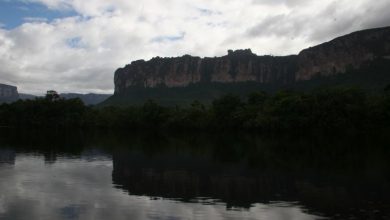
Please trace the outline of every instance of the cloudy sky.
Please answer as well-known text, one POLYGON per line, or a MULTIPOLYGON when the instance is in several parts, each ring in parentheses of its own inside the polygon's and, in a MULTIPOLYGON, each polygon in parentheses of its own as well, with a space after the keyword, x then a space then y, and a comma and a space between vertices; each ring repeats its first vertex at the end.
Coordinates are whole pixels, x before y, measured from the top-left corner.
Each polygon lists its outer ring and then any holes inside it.
POLYGON ((217 56, 224 55, 228 49, 250 48, 257 54, 285 55, 297 53, 302 49, 357 30, 390 25, 390 0, 248 0, 0 0, 0 83, 17 85, 20 92, 38 94, 44 93, 47 89, 54 89, 60 92, 86 92, 113 93, 113 73, 119 67, 138 59, 149 59, 155 56, 180 56, 186 54, 201 56, 217 56))

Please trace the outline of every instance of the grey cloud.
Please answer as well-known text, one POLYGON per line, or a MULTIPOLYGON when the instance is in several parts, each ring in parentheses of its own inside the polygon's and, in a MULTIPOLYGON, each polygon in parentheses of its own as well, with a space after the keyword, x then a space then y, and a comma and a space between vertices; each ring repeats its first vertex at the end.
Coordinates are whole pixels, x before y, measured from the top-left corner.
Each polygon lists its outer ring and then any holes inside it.
MULTIPOLYGON (((374 2, 368 0, 357 0, 353 2, 346 0, 323 0, 319 1, 305 0, 225 0, 177 0, 163 1, 145 0, 142 5, 135 1, 115 0, 108 2, 104 0, 94 0, 90 3, 83 0, 66 1, 66 6, 82 15, 45 22, 28 22, 12 30, 5 30, 0 27, 0 81, 18 85, 20 91, 37 93, 45 91, 48 87, 55 88, 61 92, 89 92, 96 91, 113 92, 113 74, 116 69, 136 59, 149 59, 155 56, 179 56, 185 54, 204 56, 224 55, 228 49, 252 48, 257 54, 273 54, 284 55, 298 52, 302 49, 347 33, 362 29, 390 25, 390 0, 378 0, 374 2), (107 8, 114 11, 103 14, 107 8)), ((64 0, 25 0, 43 3, 49 8, 61 10, 64 0)))
POLYGON ((204 8, 198 8, 198 12, 199 11, 201 15, 206 16, 218 15, 222 15, 222 12, 218 11, 216 11, 204 8))
POLYGON ((310 0, 253 0, 254 5, 255 4, 268 5, 276 5, 283 4, 287 6, 292 7, 298 6, 308 2, 310 2, 310 0))
POLYGON ((390 2, 386 1, 377 2, 374 4, 370 2, 363 2, 358 9, 348 7, 349 3, 346 1, 335 1, 325 5, 321 8, 317 8, 318 11, 313 11, 309 14, 300 14, 297 8, 296 9, 287 14, 271 15, 267 17, 254 26, 247 30, 246 35, 250 37, 263 37, 272 36, 280 38, 288 37, 293 38, 297 37, 306 39, 306 41, 315 44, 330 40, 336 37, 347 34, 351 32, 363 29, 372 28, 390 25, 390 13, 388 13, 390 6, 390 2))
POLYGON ((253 27, 247 30, 247 35, 251 37, 260 37, 275 36, 284 38, 285 37, 291 38, 298 36, 302 34, 306 28, 305 22, 306 18, 298 16, 294 17, 294 14, 282 14, 276 15, 269 16, 253 27))
POLYGON ((390 6, 390 1, 386 0, 382 0, 380 1, 375 1, 375 3, 367 3, 368 7, 367 8, 364 12, 363 15, 366 19, 365 18, 362 22, 362 28, 370 28, 381 27, 390 26, 390 12, 389 14, 390 6))
POLYGON ((11 71, 7 71, 1 70, 0 73, 0 83, 15 85, 17 85, 20 81, 20 77, 17 76, 12 74, 11 71))
POLYGON ((163 43, 164 42, 170 42, 182 40, 184 39, 186 33, 185 32, 181 32, 181 33, 177 35, 167 36, 159 36, 152 39, 151 42, 163 43))
POLYGON ((11 60, 0 59, 0 83, 10 84, 15 85, 16 85, 23 79, 17 74, 16 74, 19 70, 16 63, 14 62, 9 61, 11 60))
POLYGON ((113 83, 113 73, 115 70, 114 68, 102 67, 98 67, 94 68, 89 68, 81 70, 76 71, 72 74, 61 77, 60 81, 67 85, 69 89, 68 91, 60 91, 63 92, 72 92, 70 88, 86 88, 81 92, 86 92, 92 88, 96 91, 107 91, 107 92, 111 91, 114 86, 113 83))
POLYGON ((385 0, 373 2, 367 1, 360 5, 359 10, 353 10, 347 7, 343 8, 339 6, 337 2, 335 2, 327 7, 324 11, 319 14, 319 17, 322 18, 323 24, 320 20, 310 25, 315 27, 310 35, 309 40, 316 42, 326 41, 345 34, 364 29, 376 28, 390 25, 390 13, 388 13, 390 6, 390 1, 385 0))
POLYGON ((317 42, 326 41, 341 35, 347 34, 355 29, 358 24, 359 20, 358 19, 360 12, 353 11, 353 12, 349 11, 348 9, 344 9, 339 6, 337 2, 333 2, 333 3, 324 8, 324 10, 317 15, 317 19, 314 19, 311 25, 315 28, 311 28, 308 38, 310 41, 317 42))
POLYGON ((253 37, 258 37, 272 35, 278 35, 277 31, 278 32, 280 32, 281 28, 280 26, 281 22, 285 19, 286 15, 282 14, 278 15, 275 15, 267 17, 255 26, 251 28, 247 31, 248 35, 249 35, 253 37))

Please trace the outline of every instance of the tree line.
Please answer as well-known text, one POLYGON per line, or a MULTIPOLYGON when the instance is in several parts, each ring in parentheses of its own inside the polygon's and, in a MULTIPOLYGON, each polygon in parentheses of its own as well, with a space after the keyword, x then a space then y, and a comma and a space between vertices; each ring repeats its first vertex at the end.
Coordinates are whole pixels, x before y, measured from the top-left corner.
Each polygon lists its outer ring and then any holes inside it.
POLYGON ((372 93, 354 87, 340 88, 317 89, 310 92, 282 91, 272 94, 261 92, 252 93, 245 97, 229 94, 216 99, 210 104, 204 104, 194 100, 190 105, 180 106, 163 106, 152 100, 148 100, 142 105, 123 107, 110 106, 101 108, 84 105, 80 99, 70 99, 66 100, 49 93, 45 97, 32 100, 20 100, 13 103, 0 105, 0 127, 35 128, 92 128, 147 129, 248 129, 264 131, 275 131, 284 130, 289 131, 315 129, 344 129, 355 130, 381 128, 387 127, 390 123, 390 88, 382 92, 372 93))

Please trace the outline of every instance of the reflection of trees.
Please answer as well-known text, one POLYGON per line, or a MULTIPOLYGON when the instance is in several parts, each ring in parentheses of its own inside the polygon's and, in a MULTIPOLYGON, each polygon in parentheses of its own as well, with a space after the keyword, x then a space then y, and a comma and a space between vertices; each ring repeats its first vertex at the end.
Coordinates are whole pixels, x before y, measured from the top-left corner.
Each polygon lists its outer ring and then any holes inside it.
POLYGON ((261 137, 243 133, 189 133, 174 133, 106 132, 59 131, 1 132, 0 137, 0 160, 15 163, 15 152, 32 152, 45 155, 47 162, 54 162, 58 155, 69 155, 73 157, 82 157, 83 153, 92 149, 92 153, 111 152, 113 156, 113 171, 112 176, 114 185, 127 191, 131 194, 191 201, 200 197, 207 197, 225 202, 228 207, 241 207, 248 208, 255 203, 267 203, 273 201, 297 201, 312 213, 324 213, 328 216, 339 214, 342 219, 353 217, 363 219, 373 219, 377 216, 389 216, 390 192, 390 161, 389 136, 385 134, 351 136, 334 134, 330 135, 310 134, 290 136, 278 135, 261 137), (4 150, 1 146, 9 146, 8 150, 4 150))
POLYGON ((267 203, 273 201, 296 201, 305 206, 310 213, 323 213, 328 216, 344 218, 355 217, 366 219, 378 216, 389 215, 390 189, 388 172, 389 166, 386 157, 389 153, 379 139, 374 143, 357 137, 354 141, 349 137, 345 139, 336 136, 334 140, 323 137, 316 139, 296 139, 289 137, 285 138, 281 136, 276 139, 249 137, 242 138, 221 137, 199 136, 195 147, 188 137, 176 139, 172 138, 165 141, 167 146, 159 145, 159 154, 144 154, 141 146, 131 149, 116 151, 113 155, 113 183, 133 195, 144 195, 152 197, 160 197, 185 201, 192 201, 203 197, 216 199, 226 203, 229 208, 234 206, 248 208, 255 203, 267 203), (177 143, 181 143, 179 148, 171 147, 177 143))
POLYGON ((6 148, 4 149, 0 149, 0 166, 2 163, 9 164, 15 164, 15 161, 16 155, 15 151, 11 149, 6 149, 6 148))
POLYGON ((191 158, 184 155, 176 155, 175 157, 165 156, 161 156, 148 157, 141 155, 125 154, 122 152, 119 154, 114 154, 113 159, 114 168, 113 173, 113 182, 117 185, 135 195, 147 195, 153 197, 161 197, 177 199, 187 201, 201 197, 209 197, 223 200, 230 206, 240 206, 249 208, 252 203, 257 202, 268 202, 273 198, 272 194, 276 191, 282 191, 291 192, 289 181, 285 176, 281 176, 266 174, 254 174, 239 168, 234 167, 230 168, 223 166, 214 164, 199 158, 191 158))
POLYGON ((43 153, 45 164, 54 164, 56 162, 57 158, 57 152, 53 151, 47 151, 43 152, 43 153))
POLYGON ((59 130, 33 130, 5 129, 1 130, 0 139, 0 146, 9 146, 13 151, 18 152, 32 152, 43 155, 45 159, 45 163, 54 163, 56 160, 58 155, 79 155, 85 150, 87 138, 83 136, 83 133, 79 131, 59 130))

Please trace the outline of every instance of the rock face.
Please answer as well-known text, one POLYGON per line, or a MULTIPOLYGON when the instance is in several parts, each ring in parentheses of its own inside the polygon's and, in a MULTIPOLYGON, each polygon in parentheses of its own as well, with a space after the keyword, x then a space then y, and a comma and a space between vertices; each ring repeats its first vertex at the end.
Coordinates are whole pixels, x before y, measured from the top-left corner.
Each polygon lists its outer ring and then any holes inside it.
POLYGON ((298 70, 296 74, 296 80, 308 80, 317 75, 326 76, 343 73, 345 73, 349 68, 354 69, 359 69, 362 65, 379 58, 387 59, 390 54, 390 27, 384 28, 360 31, 338 38, 331 41, 303 51, 299 53, 298 66, 298 70))
POLYGON ((16 101, 19 97, 18 90, 17 92, 17 87, 3 84, 0 84, 0 102, 5 102, 16 101))
POLYGON ((190 84, 200 83, 215 82, 229 83, 254 81, 264 83, 276 82, 287 83, 295 80, 294 75, 297 65, 297 56, 276 57, 268 56, 258 56, 252 53, 250 49, 245 50, 229 51, 227 55, 222 57, 208 58, 193 57, 188 55, 182 57, 172 58, 154 58, 149 61, 135 61, 123 68, 118 69, 115 74, 115 93, 119 93, 130 87, 142 87, 147 88, 160 87, 184 87, 190 84))
POLYGON ((274 57, 276 56, 258 56, 249 49, 233 51, 229 50, 227 55, 222 57, 206 58, 194 57, 189 55, 173 58, 154 58, 149 61, 139 60, 132 63, 116 71, 114 81, 116 94, 124 92, 127 88, 136 87, 144 88, 165 87, 184 87, 191 84, 213 82, 227 83, 244 82, 254 82, 265 83, 286 84, 304 80, 309 80, 316 76, 326 76, 345 73, 350 68, 358 68, 366 63, 379 58, 388 59, 390 56, 390 27, 360 31, 338 38, 329 42, 304 50, 297 55, 274 57))

